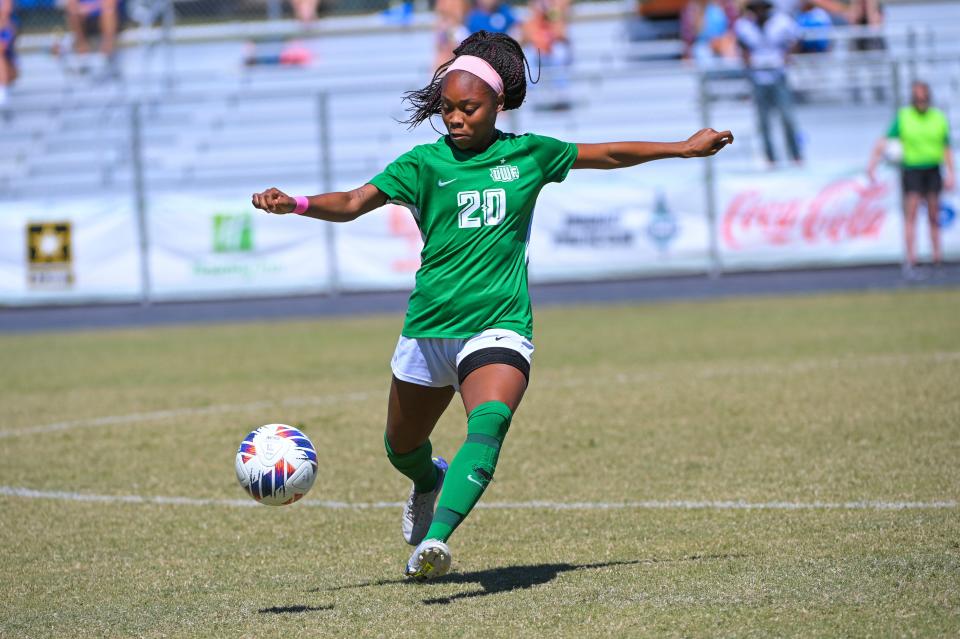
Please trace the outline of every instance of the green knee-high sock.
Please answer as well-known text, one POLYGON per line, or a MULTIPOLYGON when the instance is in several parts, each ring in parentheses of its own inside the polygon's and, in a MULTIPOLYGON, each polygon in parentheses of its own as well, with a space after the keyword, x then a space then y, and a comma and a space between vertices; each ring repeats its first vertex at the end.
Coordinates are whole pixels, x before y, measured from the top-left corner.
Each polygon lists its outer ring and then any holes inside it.
POLYGON ((426 535, 426 539, 437 539, 445 542, 478 501, 492 478, 495 471, 501 445, 510 425, 512 414, 508 406, 502 402, 492 401, 478 405, 468 416, 467 438, 449 466, 433 521, 426 535))
POLYGON ((419 447, 407 453, 399 454, 394 453, 385 434, 384 443, 388 459, 394 468, 413 481, 415 488, 418 492, 427 492, 435 488, 438 477, 438 471, 432 460, 432 445, 429 440, 419 447))

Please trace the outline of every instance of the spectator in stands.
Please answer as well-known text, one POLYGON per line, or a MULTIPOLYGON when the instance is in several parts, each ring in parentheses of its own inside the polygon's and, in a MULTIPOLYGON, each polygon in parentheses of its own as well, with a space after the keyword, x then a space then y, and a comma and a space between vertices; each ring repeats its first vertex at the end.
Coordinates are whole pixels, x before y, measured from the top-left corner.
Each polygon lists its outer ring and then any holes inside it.
POLYGON ((633 10, 627 14, 627 20, 625 25, 627 38, 632 42, 638 42, 656 40, 675 40, 680 38, 680 23, 679 18, 689 0, 627 0, 627 5, 633 4, 633 10))
POLYGON ((4 107, 8 100, 9 88, 17 77, 17 72, 15 52, 15 43, 17 35, 18 21, 14 11, 13 0, 0 0, 0 108, 4 107))
MULTIPOLYGON (((541 56, 550 56, 556 49, 569 48, 568 28, 570 1, 566 0, 532 0, 529 4, 529 14, 522 26, 523 42, 531 46, 539 52, 541 56)), ((569 58, 568 54, 560 57, 569 58)))
POLYGON ((799 43, 798 53, 823 53, 828 51, 830 47, 830 31, 834 22, 833 18, 828 10, 815 0, 804 0, 796 17, 797 23, 805 33, 799 43))
POLYGON ((786 80, 786 67, 788 56, 799 39, 799 28, 794 20, 786 14, 774 10, 771 0, 747 0, 744 13, 735 23, 735 30, 753 86, 760 131, 763 141, 766 158, 770 166, 774 166, 776 159, 771 139, 770 114, 775 109, 780 113, 789 154, 795 164, 802 164, 802 157, 797 135, 798 131, 794 115, 793 99, 786 80))
POLYGON ((320 4, 320 0, 290 0, 294 15, 299 22, 304 26, 310 26, 317 17, 318 8, 320 4))
POLYGON ((492 33, 511 33, 517 21, 512 11, 508 5, 500 0, 476 0, 475 7, 468 14, 466 20, 466 27, 470 34, 476 33, 482 30, 492 33))
MULTIPOLYGON (((860 32, 850 42, 850 49, 857 52, 882 52, 886 47, 881 30, 883 23, 883 15, 879 0, 851 0, 846 18, 849 24, 859 28, 860 32)), ((882 83, 874 81, 872 85, 872 92, 876 101, 881 103, 886 101, 886 91, 882 83)), ((862 98, 862 84, 852 77, 853 98, 855 102, 860 102, 862 98)))
POLYGON ((908 279, 916 278, 915 226, 920 202, 925 201, 929 223, 933 262, 936 267, 940 266, 942 258, 939 228, 940 194, 943 189, 952 190, 955 185, 955 173, 949 138, 949 124, 943 112, 931 106, 931 90, 925 82, 914 82, 911 88, 911 105, 900 109, 890 127, 885 138, 878 141, 872 152, 867 169, 871 182, 876 180, 875 170, 879 161, 884 154, 889 140, 896 139, 901 142, 902 151, 900 162, 905 222, 905 251, 904 276, 908 279), (941 164, 946 169, 941 177, 941 164))
POLYGON ((107 74, 116 76, 117 72, 115 52, 117 36, 125 9, 123 0, 66 0, 67 22, 73 36, 74 49, 79 54, 90 52, 89 36, 96 34, 100 36, 100 51, 105 57, 107 74))
MULTIPOLYGON (((851 0, 847 17, 849 24, 864 27, 869 31, 879 30, 883 25, 883 15, 879 0, 851 0)), ((867 33, 852 40, 853 49, 858 51, 881 50, 885 48, 883 37, 877 33, 867 33)))
POLYGON ((541 103, 541 108, 560 110, 570 109, 571 104, 568 94, 568 73, 572 60, 572 51, 568 35, 569 0, 532 0, 529 4, 529 14, 522 26, 522 43, 528 50, 527 58, 539 57, 550 89, 553 93, 552 100, 541 103))
POLYGON ((718 60, 731 60, 736 58, 737 54, 736 38, 733 32, 733 26, 737 18, 737 10, 733 0, 691 0, 685 7, 680 16, 681 37, 684 44, 684 58, 695 60, 700 67, 710 67, 718 60))
MULTIPOLYGON (((771 4, 775 10, 790 16, 794 16, 799 12, 802 0, 772 0, 771 4)), ((745 6, 749 4, 748 2, 746 3, 741 3, 745 6)))
POLYGON ((414 4, 413 0, 405 0, 397 4, 392 4, 388 8, 381 12, 381 16, 385 19, 387 23, 403 26, 409 26, 413 20, 414 14, 414 4))
POLYGON ((437 0, 435 8, 435 50, 434 69, 454 57, 453 51, 469 34, 464 24, 468 9, 468 0, 437 0))

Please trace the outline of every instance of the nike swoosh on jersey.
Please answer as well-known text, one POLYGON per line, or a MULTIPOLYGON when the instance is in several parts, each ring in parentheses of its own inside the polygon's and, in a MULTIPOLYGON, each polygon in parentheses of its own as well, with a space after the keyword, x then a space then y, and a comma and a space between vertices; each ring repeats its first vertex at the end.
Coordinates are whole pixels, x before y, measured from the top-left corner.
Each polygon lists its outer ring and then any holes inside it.
POLYGON ((443 187, 457 180, 458 178, 448 180, 444 181, 442 180, 438 180, 437 185, 438 183, 438 187, 443 187))
POLYGON ((485 488, 484 484, 483 484, 471 475, 468 475, 467 479, 472 482, 476 484, 482 488, 485 488))

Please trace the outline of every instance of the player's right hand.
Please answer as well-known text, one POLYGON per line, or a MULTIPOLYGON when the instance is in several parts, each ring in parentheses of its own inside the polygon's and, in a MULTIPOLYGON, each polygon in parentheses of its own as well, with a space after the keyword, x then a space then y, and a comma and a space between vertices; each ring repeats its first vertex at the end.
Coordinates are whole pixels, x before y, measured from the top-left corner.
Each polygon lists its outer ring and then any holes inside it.
POLYGON ((273 214, 288 214, 293 212, 297 202, 291 197, 276 188, 270 188, 263 192, 252 195, 252 203, 254 207, 273 214))

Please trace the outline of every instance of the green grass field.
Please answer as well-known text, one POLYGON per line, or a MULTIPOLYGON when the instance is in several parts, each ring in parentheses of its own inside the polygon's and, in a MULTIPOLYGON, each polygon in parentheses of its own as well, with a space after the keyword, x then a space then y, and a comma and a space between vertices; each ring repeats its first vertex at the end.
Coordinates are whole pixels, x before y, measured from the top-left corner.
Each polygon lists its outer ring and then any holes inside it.
MULTIPOLYGON (((409 485, 391 469, 381 449, 385 396, 400 317, 0 336, 0 602, 0 637, 519 636, 958 636, 960 630, 960 297, 958 290, 551 309, 537 312, 536 361, 531 388, 507 438, 495 482, 478 508, 452 539, 454 573, 424 586, 400 578, 409 550, 400 537, 399 508, 376 505, 404 500, 409 485), (319 449, 322 468, 316 486, 303 502, 281 509, 252 504, 236 483, 232 464, 237 445, 250 428, 277 421, 302 425, 319 449), (138 501, 136 496, 202 498, 210 503, 138 501), (324 500, 346 502, 350 507, 325 508, 324 500), (80 501, 78 496, 134 496, 80 501)), ((462 408, 453 404, 435 432, 434 450, 451 457, 466 431, 462 408)))

